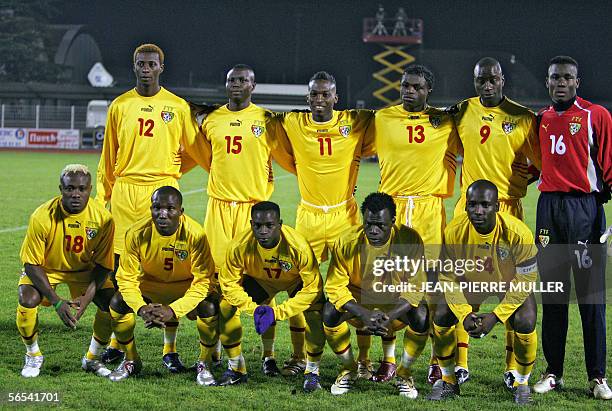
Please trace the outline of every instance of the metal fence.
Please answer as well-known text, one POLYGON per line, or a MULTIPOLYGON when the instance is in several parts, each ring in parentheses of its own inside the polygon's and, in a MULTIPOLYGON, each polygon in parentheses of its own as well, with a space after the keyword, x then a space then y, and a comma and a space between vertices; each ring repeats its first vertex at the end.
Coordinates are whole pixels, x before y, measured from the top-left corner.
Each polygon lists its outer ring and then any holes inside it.
POLYGON ((85 129, 86 125, 87 106, 55 106, 33 105, 22 105, 2 104, 0 107, 0 128, 33 128, 42 129, 46 128, 67 129, 85 129))

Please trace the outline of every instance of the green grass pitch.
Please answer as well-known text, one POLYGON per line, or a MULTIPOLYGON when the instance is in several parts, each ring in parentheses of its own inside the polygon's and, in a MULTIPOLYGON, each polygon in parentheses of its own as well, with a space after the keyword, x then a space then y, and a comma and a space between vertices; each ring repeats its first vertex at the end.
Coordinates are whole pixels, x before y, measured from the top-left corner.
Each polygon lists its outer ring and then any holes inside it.
MULTIPOLYGON (((392 409, 400 407, 430 409, 506 409, 512 406, 512 396, 502 388, 504 345, 503 327, 498 325, 487 339, 471 341, 469 360, 472 380, 462 386, 462 396, 454 401, 435 405, 423 399, 431 390, 425 381, 430 344, 413 368, 420 399, 413 401, 400 398, 392 385, 358 381, 355 391, 341 397, 333 397, 328 390, 339 369, 339 363, 327 346, 322 362, 321 372, 325 389, 311 395, 301 393, 302 379, 266 378, 260 371, 261 347, 250 318, 243 317, 244 331, 243 348, 249 370, 249 384, 237 387, 202 388, 195 383, 195 373, 169 375, 161 365, 162 335, 161 330, 146 330, 139 320, 136 331, 137 346, 144 361, 144 369, 140 376, 116 384, 80 370, 80 360, 88 347, 94 310, 93 305, 80 322, 76 331, 67 330, 51 308, 41 308, 39 312, 40 332, 39 344, 46 360, 39 378, 25 379, 20 376, 24 350, 15 326, 15 312, 17 301, 17 283, 20 272, 19 252, 30 214, 40 204, 58 193, 58 177, 61 169, 66 163, 82 162, 95 172, 99 155, 80 153, 73 154, 18 152, 0 152, 2 198, 5 202, 0 217, 0 257, 1 265, 0 330, 0 408, 11 407, 6 401, 9 392, 60 392, 61 398, 60 407, 68 409, 191 409, 200 408, 223 409, 233 408, 252 409, 392 409)), ((572 306, 567 347, 565 379, 567 389, 542 396, 534 395, 536 407, 544 409, 610 409, 608 404, 588 398, 581 331, 577 307, 572 306)), ((194 170, 182 178, 181 185, 186 213, 202 223, 204 218, 206 199, 205 187, 207 176, 202 170, 194 170)), ((296 178, 277 168, 276 188, 272 200, 280 203, 284 222, 293 226, 298 196, 296 178)), ((184 319, 179 329, 178 347, 185 363, 190 364, 198 357, 197 331, 194 323, 184 319)), ((363 162, 360 173, 357 197, 359 202, 370 192, 376 190, 379 174, 377 164, 363 162)), ((291 352, 288 325, 281 323, 277 326, 276 352, 281 363, 291 352)), ((528 226, 534 227, 537 190, 531 186, 524 204, 528 226)), ((538 358, 531 380, 532 385, 546 366, 539 346, 538 358)), ((374 362, 381 357, 380 341, 375 337, 371 354, 374 362)), ((454 199, 446 201, 449 219, 455 203, 454 199)), ((608 309, 608 336, 612 335, 612 315, 608 309)), ((401 334, 398 334, 397 355, 401 353, 401 334)), ((67 296, 67 288, 60 288, 61 294, 67 296)), ((612 369, 608 360, 608 375, 612 369)), ((36 404, 28 403, 26 407, 31 408, 36 404)))

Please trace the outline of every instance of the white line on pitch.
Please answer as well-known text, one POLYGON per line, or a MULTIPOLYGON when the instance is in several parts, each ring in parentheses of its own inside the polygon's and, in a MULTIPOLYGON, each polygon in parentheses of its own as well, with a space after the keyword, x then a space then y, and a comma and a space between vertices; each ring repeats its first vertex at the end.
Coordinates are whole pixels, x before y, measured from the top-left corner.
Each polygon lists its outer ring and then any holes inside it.
POLYGON ((20 231, 27 229, 28 226, 27 225, 25 226, 14 227, 10 228, 0 229, 0 233, 6 233, 20 231))

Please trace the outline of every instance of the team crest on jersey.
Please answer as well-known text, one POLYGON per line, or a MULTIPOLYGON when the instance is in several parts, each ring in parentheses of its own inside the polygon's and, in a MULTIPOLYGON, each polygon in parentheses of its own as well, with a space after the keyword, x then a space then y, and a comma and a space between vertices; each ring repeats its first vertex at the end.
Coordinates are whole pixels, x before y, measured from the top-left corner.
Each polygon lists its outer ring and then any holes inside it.
POLYGON ((576 135, 574 134, 578 133, 581 128, 581 124, 572 122, 573 123, 569 123, 569 130, 571 134, 572 135, 576 135))
POLYGON ((253 134, 256 138, 260 137, 265 132, 265 128, 263 126, 257 125, 252 125, 251 128, 251 130, 253 134))
POLYGON ((186 250, 175 249, 175 254, 180 261, 184 261, 187 259, 188 255, 188 251, 186 250))
POLYGON ((431 124, 433 128, 438 128, 442 122, 442 118, 439 116, 430 116, 429 118, 430 124, 431 124))
POLYGON ((539 241, 542 246, 542 247, 546 247, 549 243, 550 238, 549 237, 548 235, 538 235, 538 237, 539 241))
POLYGON ((293 266, 292 266, 291 262, 279 259, 278 262, 279 265, 282 271, 287 272, 292 269, 293 266))
POLYGON ((503 121, 502 124, 502 128, 505 134, 509 134, 515 129, 517 124, 515 122, 507 121, 503 121))
POLYGON ((161 116, 162 120, 166 123, 168 123, 172 121, 175 115, 173 112, 167 111, 161 111, 161 116))
POLYGON ((497 249, 497 253, 499 257, 501 260, 505 260, 509 257, 510 253, 510 251, 508 248, 504 247, 498 247, 497 249))
POLYGON ((87 239, 90 240, 94 239, 97 236, 98 232, 98 228, 94 228, 86 227, 85 230, 87 239))
POLYGON ((352 129, 352 126, 350 125, 341 125, 343 126, 339 126, 339 130, 340 134, 344 137, 348 137, 352 129))

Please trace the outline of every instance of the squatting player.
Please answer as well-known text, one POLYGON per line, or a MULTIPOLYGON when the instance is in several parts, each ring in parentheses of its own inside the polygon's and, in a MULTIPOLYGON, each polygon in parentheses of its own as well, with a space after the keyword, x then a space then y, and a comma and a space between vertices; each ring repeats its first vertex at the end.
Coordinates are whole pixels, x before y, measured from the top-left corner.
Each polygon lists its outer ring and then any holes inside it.
POLYGON ((69 164, 61 171, 59 188, 61 195, 50 200, 38 207, 31 216, 20 255, 24 270, 19 282, 19 302, 17 310, 16 324, 27 351, 21 375, 25 377, 38 377, 44 359, 38 344, 38 308, 40 304, 54 307, 57 314, 66 326, 73 329, 92 300, 98 307, 93 324, 93 334, 88 352, 82 360, 82 368, 104 377, 111 372, 99 360, 99 355, 109 341, 111 334, 111 326, 108 306, 114 290, 108 276, 113 266, 112 244, 114 226, 110 213, 98 202, 89 200, 91 189, 91 174, 85 165, 69 164), (63 283, 68 285, 73 299, 69 301, 61 298, 55 292, 56 286, 63 283), (71 308, 79 309, 75 316, 71 308))
MULTIPOLYGON (((268 124, 271 116, 270 112, 252 103, 251 97, 256 85, 254 70, 246 65, 240 64, 233 67, 228 71, 225 84, 228 100, 227 104, 209 113, 200 127, 204 137, 200 144, 205 144, 213 155, 204 161, 210 164, 207 190, 208 196, 204 226, 205 233, 209 239, 217 274, 223 265, 229 243, 238 234, 243 232, 249 228, 250 211, 253 204, 269 199, 274 189, 274 179, 272 167, 272 156, 280 164, 295 174, 293 159, 284 154, 283 147, 268 124)), ((264 374, 272 376, 278 375, 279 371, 274 356, 274 341, 275 327, 273 326, 262 336, 263 348, 263 361, 262 366, 264 374)), ((220 320, 221 334, 225 335, 225 329, 239 326, 239 324, 228 324, 227 321, 239 322, 239 318, 231 313, 222 311, 220 320)), ((303 330, 302 341, 294 356, 303 361, 303 330)))
POLYGON ((522 221, 506 212, 499 211, 498 193, 495 185, 487 180, 476 180, 467 189, 466 212, 455 217, 444 230, 444 257, 454 261, 480 261, 480 265, 475 264, 473 270, 445 272, 440 273, 440 283, 454 286, 453 290, 444 290, 446 303, 438 304, 434 317, 434 349, 442 371, 442 379, 435 382, 429 399, 439 400, 459 395, 458 377, 455 373, 455 326, 460 322, 471 337, 481 338, 486 336, 498 322, 505 324, 507 329, 512 330, 516 368, 504 374, 504 382, 513 393, 515 402, 522 405, 531 403, 531 393, 528 380, 536 359, 537 343, 536 324, 537 310, 534 296, 530 288, 537 279, 536 249, 531 231, 522 221), (461 290, 460 284, 483 283, 498 287, 499 293, 480 292, 476 290, 461 290), (491 312, 477 314, 480 304, 490 295, 497 295, 501 302, 491 312), (502 282, 505 288, 500 289, 502 282))
POLYGON ((134 339, 135 313, 143 319, 146 327, 163 327, 169 322, 176 324, 180 318, 195 310, 200 338, 200 356, 196 366, 198 373, 197 382, 202 385, 210 385, 214 380, 209 369, 214 343, 217 339, 217 316, 215 304, 207 299, 211 290, 211 283, 214 272, 214 265, 207 240, 200 225, 183 213, 181 193, 174 186, 164 186, 155 190, 150 200, 150 218, 142 219, 127 230, 124 250, 116 276, 118 288, 110 303, 113 330, 119 343, 125 347, 125 359, 108 377, 113 381, 119 381, 139 373, 142 367, 142 362, 137 352, 134 339))
MULTIPOLYGON (((529 109, 509 99, 503 94, 504 78, 501 66, 497 60, 486 56, 478 61, 474 69, 474 86, 477 96, 461 102, 451 110, 456 111, 455 120, 463 150, 463 160, 461 172, 461 196, 455 208, 454 217, 465 212, 465 193, 468 186, 479 179, 489 180, 498 187, 500 211, 506 212, 522 220, 524 219, 521 199, 525 196, 530 175, 527 159, 537 168, 541 167, 540 155, 535 116, 529 109)), ((460 325, 457 329, 458 344, 457 373, 461 384, 469 378, 467 355, 469 338, 460 325)), ((512 330, 506 329, 506 372, 517 369, 512 349, 513 335, 512 330)))
MULTIPOLYGON (((331 388, 332 394, 338 395, 348 393, 357 377, 357 364, 354 360, 350 343, 350 332, 347 321, 359 328, 378 335, 389 335, 405 327, 403 358, 394 381, 400 395, 413 399, 418 395, 410 370, 411 365, 421 353, 427 341, 429 325, 427 305, 423 302, 422 284, 427 280, 423 270, 416 273, 386 273, 391 279, 387 285, 413 284, 418 291, 377 295, 375 283, 378 279, 373 272, 374 262, 380 258, 391 257, 399 252, 410 258, 419 259, 423 256, 423 242, 415 230, 395 224, 396 206, 392 197, 384 193, 372 193, 366 197, 362 205, 364 224, 350 228, 342 234, 332 248, 330 265, 325 286, 325 291, 329 300, 325 305, 323 312, 324 329, 328 343, 342 362, 343 368, 331 388)), ((385 357, 394 357, 395 353, 385 352, 385 357)))
MULTIPOLYGON (((452 116, 444 111, 430 106, 426 103, 434 85, 434 75, 427 67, 420 65, 410 65, 404 72, 400 85, 401 104, 375 111, 374 125, 368 128, 368 134, 373 134, 381 172, 379 191, 391 195, 397 207, 396 225, 405 225, 417 231, 425 244, 425 253, 428 258, 438 258, 444 228, 446 224, 446 215, 443 200, 453 194, 456 165, 456 156, 460 144, 452 116)), ((389 339, 383 338, 383 351, 388 352, 374 378, 383 381, 392 378, 395 371, 394 338, 389 339)), ((441 377, 438 366, 431 364, 427 378, 431 384, 441 377)))
MULTIPOLYGON (((255 204, 251 209, 251 228, 235 237, 229 245, 226 262, 218 276, 224 298, 221 302, 221 306, 230 305, 234 315, 239 318, 239 311, 255 315, 256 330, 263 334, 269 326, 276 321, 289 319, 299 313, 303 313, 306 321, 306 344, 307 362, 304 374, 304 391, 309 392, 320 389, 319 366, 325 343, 320 312, 323 302, 323 282, 314 253, 305 238, 295 230, 282 224, 278 204, 266 201, 255 204), (273 307, 268 306, 277 293, 287 291, 289 298, 283 303, 273 307)), ((228 330, 226 337, 229 340, 223 343, 229 358, 229 369, 222 375, 219 385, 231 385, 246 382, 247 378, 246 367, 241 351, 242 328, 238 320, 238 327, 228 330)))
MULTIPOLYGON (((181 148, 190 152, 192 158, 202 158, 195 145, 197 128, 192 119, 189 106, 184 100, 160 86, 159 78, 164 69, 164 52, 155 44, 143 44, 135 49, 133 56, 133 70, 136 77, 136 87, 116 98, 109 107, 102 152, 98 166, 96 199, 105 203, 110 201, 110 208, 116 227, 114 240, 115 270, 118 266, 119 255, 123 252, 125 235, 128 228, 138 220, 147 216, 151 194, 159 187, 169 185, 178 187, 177 179, 181 176, 181 148)), ((180 371, 184 369, 176 351, 176 327, 169 326, 165 329, 164 362, 171 371, 180 371)), ((105 357, 108 363, 118 359, 121 353, 117 352, 118 347, 113 342, 105 357)))
MULTIPOLYGON (((301 200, 297 209, 295 229, 306 238, 312 247, 319 263, 326 261, 329 249, 342 232, 352 226, 360 223, 358 206, 353 196, 355 189, 361 157, 373 154, 373 141, 366 141, 366 131, 372 119, 372 112, 365 110, 350 110, 338 111, 333 109, 338 100, 335 78, 327 72, 321 71, 314 74, 309 81, 307 99, 311 112, 294 112, 279 114, 276 118, 280 121, 288 139, 295 164, 301 200)), ((368 378, 372 375, 368 360, 371 335, 359 332, 358 337, 360 349, 359 357, 361 376, 368 378)))
POLYGON ((563 281, 565 293, 543 294, 542 342, 547 368, 541 379, 534 386, 534 392, 545 393, 563 386, 563 370, 568 323, 568 306, 571 288, 570 269, 574 275, 574 282, 582 324, 585 361, 590 391, 596 399, 612 400, 612 391, 606 382, 606 348, 605 279, 606 265, 605 246, 600 245, 600 237, 606 226, 603 204, 608 201, 612 184, 612 118, 605 108, 578 97, 575 92, 579 86, 578 63, 569 56, 557 56, 550 61, 546 83, 552 102, 551 106, 542 111, 539 128, 540 143, 542 148, 542 171, 538 187, 541 192, 537 207, 536 230, 539 250, 538 259, 542 281, 563 281))

